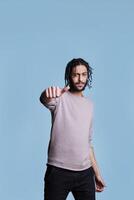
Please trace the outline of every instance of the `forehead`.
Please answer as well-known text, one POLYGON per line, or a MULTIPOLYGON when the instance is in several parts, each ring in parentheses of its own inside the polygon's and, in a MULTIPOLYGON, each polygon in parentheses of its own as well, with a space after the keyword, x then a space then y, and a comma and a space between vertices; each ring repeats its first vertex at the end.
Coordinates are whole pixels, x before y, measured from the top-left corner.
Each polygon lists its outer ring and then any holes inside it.
POLYGON ((72 73, 82 73, 87 72, 87 69, 85 65, 78 65, 72 69, 72 73))

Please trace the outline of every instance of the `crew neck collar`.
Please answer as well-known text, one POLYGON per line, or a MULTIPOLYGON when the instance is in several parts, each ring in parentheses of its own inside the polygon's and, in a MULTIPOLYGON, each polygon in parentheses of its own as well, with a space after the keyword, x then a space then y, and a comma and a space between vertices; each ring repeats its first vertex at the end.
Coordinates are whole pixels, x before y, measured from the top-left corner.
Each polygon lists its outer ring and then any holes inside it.
POLYGON ((73 93, 68 90, 67 92, 71 95, 77 98, 82 98, 80 99, 87 98, 85 96, 81 96, 73 94, 73 93))

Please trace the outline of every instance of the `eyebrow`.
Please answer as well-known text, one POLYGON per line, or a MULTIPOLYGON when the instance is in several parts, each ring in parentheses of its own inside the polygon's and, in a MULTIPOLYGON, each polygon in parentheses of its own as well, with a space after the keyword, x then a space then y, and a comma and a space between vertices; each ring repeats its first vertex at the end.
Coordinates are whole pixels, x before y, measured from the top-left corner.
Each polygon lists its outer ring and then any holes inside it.
POLYGON ((83 74, 87 74, 87 72, 78 73, 74 72, 71 73, 74 74, 79 74, 77 75, 83 74))

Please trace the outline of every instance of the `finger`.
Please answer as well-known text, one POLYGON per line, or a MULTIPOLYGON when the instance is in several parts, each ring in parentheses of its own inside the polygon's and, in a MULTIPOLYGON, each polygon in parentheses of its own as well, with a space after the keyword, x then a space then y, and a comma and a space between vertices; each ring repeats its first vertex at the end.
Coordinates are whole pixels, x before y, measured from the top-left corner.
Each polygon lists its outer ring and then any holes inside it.
POLYGON ((104 190, 100 189, 96 189, 96 192, 102 192, 104 190))
POLYGON ((106 185, 104 181, 100 181, 100 185, 103 187, 107 186, 106 185))
POLYGON ((96 190, 97 192, 101 192, 105 189, 97 186, 96 185, 96 190))
POLYGON ((47 88, 45 92, 46 93, 46 97, 49 98, 49 93, 47 88))
POLYGON ((54 97, 55 99, 56 95, 56 87, 54 85, 52 88, 52 97, 54 97))
POLYGON ((48 89, 49 94, 49 98, 52 98, 52 88, 50 86, 48 89))
POLYGON ((67 92, 70 88, 69 84, 68 86, 66 86, 62 89, 62 93, 67 92))
POLYGON ((56 90, 56 95, 58 98, 61 94, 61 90, 57 85, 56 90))

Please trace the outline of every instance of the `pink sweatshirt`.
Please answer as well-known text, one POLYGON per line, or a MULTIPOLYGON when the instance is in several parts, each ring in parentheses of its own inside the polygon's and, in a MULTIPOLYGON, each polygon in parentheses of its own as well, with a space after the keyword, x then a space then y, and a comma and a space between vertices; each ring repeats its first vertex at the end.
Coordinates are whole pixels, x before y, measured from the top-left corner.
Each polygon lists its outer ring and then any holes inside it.
POLYGON ((93 130, 92 126, 93 122, 93 103, 90 98, 75 95, 69 91, 68 91, 64 93, 59 97, 53 98, 51 102, 44 104, 51 112, 52 119, 52 123, 50 139, 48 149, 48 157, 47 164, 53 165, 61 168, 68 169, 76 171, 80 171, 88 168, 92 165, 89 156, 90 144, 92 137, 93 130))

